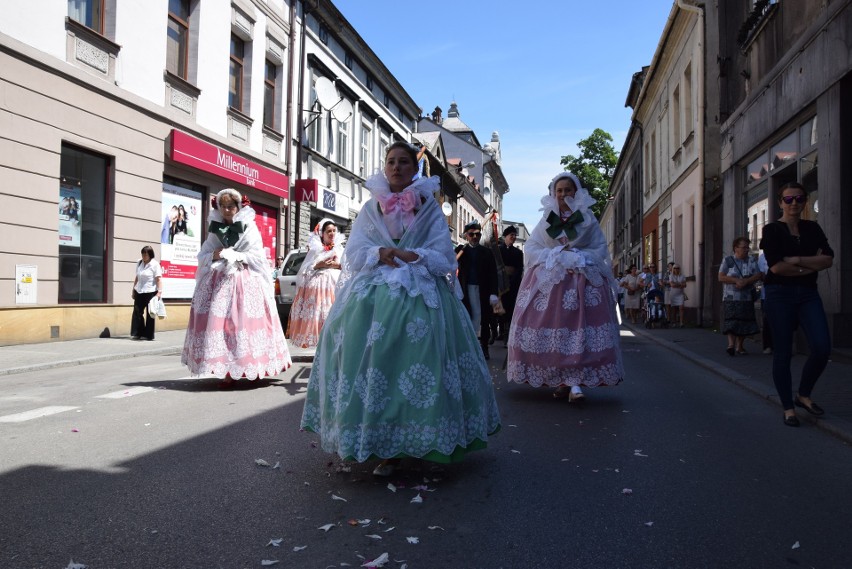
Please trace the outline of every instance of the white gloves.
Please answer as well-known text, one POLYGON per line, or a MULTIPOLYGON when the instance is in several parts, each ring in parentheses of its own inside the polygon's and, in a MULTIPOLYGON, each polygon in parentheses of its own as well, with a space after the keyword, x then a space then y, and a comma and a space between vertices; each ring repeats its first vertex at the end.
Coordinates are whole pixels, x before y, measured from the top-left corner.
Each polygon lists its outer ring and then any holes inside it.
POLYGON ((220 258, 226 260, 230 264, 245 263, 246 258, 245 253, 239 252, 232 248, 226 248, 219 252, 220 258))
POLYGON ((489 300, 489 301, 492 306, 497 304, 499 302, 499 298, 495 295, 490 295, 489 300))

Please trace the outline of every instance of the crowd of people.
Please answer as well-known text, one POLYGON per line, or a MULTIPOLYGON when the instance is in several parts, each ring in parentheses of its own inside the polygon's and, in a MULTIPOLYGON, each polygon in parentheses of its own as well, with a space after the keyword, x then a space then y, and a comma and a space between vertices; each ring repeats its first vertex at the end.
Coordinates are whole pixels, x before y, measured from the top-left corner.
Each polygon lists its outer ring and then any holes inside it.
MULTIPOLYGON (((440 180, 423 173, 418 148, 398 141, 387 148, 384 170, 369 178, 365 185, 371 194, 346 237, 332 218, 316 222, 297 279, 297 290, 286 335, 297 347, 316 347, 300 428, 318 434, 323 449, 351 462, 378 461, 373 474, 388 477, 405 457, 446 463, 459 461, 469 452, 483 448, 502 425, 488 365, 489 345, 502 338, 507 354, 504 364, 508 382, 552 389, 552 397, 579 404, 587 398, 583 388, 614 387, 626 378, 620 346, 621 308, 632 324, 663 319, 666 324, 683 327, 688 282, 677 261, 658 272, 655 262, 615 274, 605 237, 591 208, 595 202, 576 175, 562 171, 553 178, 542 201, 542 216, 522 248, 517 248, 518 228, 510 225, 498 236, 496 218, 468 222, 463 229, 464 243, 454 248, 436 194, 440 180)), ((717 276, 723 288, 721 332, 727 336, 729 356, 745 354, 744 338, 760 333, 754 305, 758 298, 764 307, 764 352, 773 354, 773 378, 784 409, 784 424, 798 427, 795 406, 819 416, 825 412, 810 397, 830 354, 829 330, 816 286, 817 273, 832 265, 833 253, 820 226, 800 217, 808 193, 799 184, 787 184, 777 196, 782 218, 764 227, 760 258, 753 257, 749 238, 737 237, 717 276), (811 351, 794 398, 790 368, 793 332, 798 326, 806 332, 811 351)), ((269 277, 270 268, 249 200, 234 189, 223 189, 211 199, 207 237, 201 247, 182 360, 193 375, 218 377, 221 388, 282 373, 292 363, 269 277)), ((156 319, 148 305, 163 295, 163 274, 152 247, 145 246, 135 271, 131 337, 153 341, 156 319)), ((176 212, 173 225, 177 233, 186 213, 176 212)), ((283 267, 280 256, 272 272, 274 281, 283 267)))

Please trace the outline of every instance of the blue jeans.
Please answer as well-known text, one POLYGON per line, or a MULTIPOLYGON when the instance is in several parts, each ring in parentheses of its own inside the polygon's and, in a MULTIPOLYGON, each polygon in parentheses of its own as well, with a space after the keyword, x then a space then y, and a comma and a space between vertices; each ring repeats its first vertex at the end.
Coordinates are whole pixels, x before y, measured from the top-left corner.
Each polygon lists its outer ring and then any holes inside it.
POLYGON ((773 342, 773 380, 784 410, 794 409, 792 390, 792 376, 790 367, 793 347, 793 334, 797 327, 801 327, 808 342, 810 353, 802 371, 798 392, 802 397, 810 397, 813 388, 826 366, 831 352, 831 343, 827 319, 817 288, 796 286, 768 285, 766 289, 765 307, 773 342))

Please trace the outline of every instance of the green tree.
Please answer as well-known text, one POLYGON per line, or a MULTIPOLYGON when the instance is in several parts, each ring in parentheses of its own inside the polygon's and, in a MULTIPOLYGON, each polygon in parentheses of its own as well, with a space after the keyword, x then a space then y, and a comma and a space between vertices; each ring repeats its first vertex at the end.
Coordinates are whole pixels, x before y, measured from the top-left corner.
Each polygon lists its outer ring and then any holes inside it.
POLYGON ((580 156, 567 155, 562 157, 560 162, 566 171, 569 171, 577 176, 582 184, 597 202, 591 208, 595 214, 599 218, 605 207, 610 196, 610 185, 618 159, 618 153, 612 145, 612 135, 597 127, 588 138, 579 141, 577 145, 580 150, 580 156))

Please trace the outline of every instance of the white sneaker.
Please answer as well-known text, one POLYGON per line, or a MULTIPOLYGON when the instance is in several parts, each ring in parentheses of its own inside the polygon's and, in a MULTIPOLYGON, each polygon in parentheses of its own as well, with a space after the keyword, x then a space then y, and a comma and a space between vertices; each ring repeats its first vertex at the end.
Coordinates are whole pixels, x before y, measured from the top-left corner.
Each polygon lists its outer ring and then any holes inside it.
POLYGON ((569 398, 569 402, 584 400, 585 396, 579 386, 571 386, 569 398))

